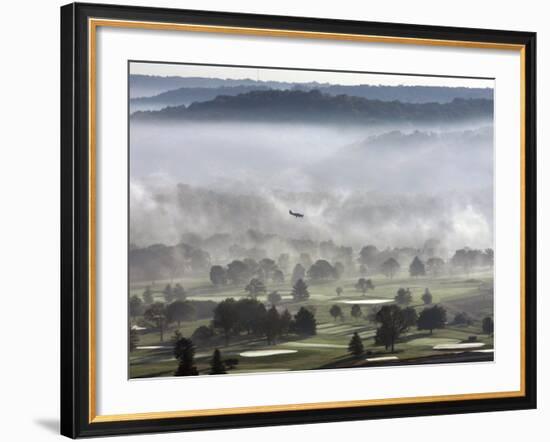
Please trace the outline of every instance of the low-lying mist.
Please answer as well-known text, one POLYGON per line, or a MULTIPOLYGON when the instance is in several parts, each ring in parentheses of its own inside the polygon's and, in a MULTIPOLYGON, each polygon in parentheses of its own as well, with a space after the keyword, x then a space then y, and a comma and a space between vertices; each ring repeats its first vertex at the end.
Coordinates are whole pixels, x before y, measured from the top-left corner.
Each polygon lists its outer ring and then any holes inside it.
MULTIPOLYGON (((133 122, 131 128, 130 234, 132 244, 144 246, 156 243, 176 244, 191 233, 204 239, 227 233, 227 244, 241 244, 250 230, 272 235, 263 245, 271 255, 288 252, 287 239, 331 240, 338 244, 358 248, 371 242, 379 247, 420 247, 429 238, 438 238, 449 251, 466 246, 480 248, 493 247, 493 137, 491 124, 482 121, 454 126, 418 126, 340 127, 284 124, 234 124, 188 123, 181 125, 133 122), (305 214, 304 218, 296 219, 288 214, 289 209, 305 214)), ((214 248, 209 253, 222 253, 214 248)))
POLYGON ((421 247, 427 239, 436 238, 450 251, 466 246, 481 248, 492 247, 492 193, 490 188, 480 189, 474 193, 442 193, 435 195, 422 195, 367 192, 347 193, 292 193, 262 190, 245 194, 218 191, 181 184, 170 186, 132 181, 130 189, 131 201, 131 243, 142 246, 156 243, 175 244, 191 233, 205 239, 219 234, 231 236, 226 245, 239 244, 245 247, 256 247, 253 243, 243 244, 242 237, 250 230, 272 235, 272 240, 262 245, 272 257, 287 252, 284 239, 309 239, 317 242, 331 240, 338 244, 358 248, 367 244, 376 244, 379 248, 392 247, 421 247), (303 219, 295 219, 288 214, 289 208, 297 208, 306 215, 303 219))
POLYGON ((130 153, 131 175, 135 180, 159 175, 178 183, 227 190, 232 186, 237 193, 260 188, 277 189, 293 192, 342 191, 373 191, 407 193, 452 191, 492 186, 493 133, 491 124, 481 120, 451 127, 432 124, 428 127, 407 125, 361 126, 243 123, 184 123, 180 124, 132 122, 130 136, 131 148, 130 153))

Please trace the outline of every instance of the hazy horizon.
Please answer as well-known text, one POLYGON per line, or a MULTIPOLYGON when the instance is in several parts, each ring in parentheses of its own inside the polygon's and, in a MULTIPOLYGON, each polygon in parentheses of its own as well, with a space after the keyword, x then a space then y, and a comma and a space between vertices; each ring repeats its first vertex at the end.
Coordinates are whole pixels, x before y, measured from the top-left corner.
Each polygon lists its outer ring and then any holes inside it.
POLYGON ((292 82, 297 84, 309 82, 327 83, 335 85, 358 85, 419 86, 461 87, 474 88, 494 88, 494 80, 481 78, 477 79, 445 76, 427 76, 420 74, 372 73, 340 72, 310 70, 304 69, 287 69, 263 67, 229 67, 209 65, 177 64, 146 62, 130 62, 129 75, 144 75, 164 77, 205 78, 221 79, 292 82))
MULTIPOLYGON (((493 246, 493 123, 491 114, 485 118, 467 119, 455 122, 400 122, 389 117, 381 123, 340 125, 336 122, 327 124, 236 121, 130 121, 130 235, 132 243, 142 246, 158 243, 174 244, 187 234, 196 234, 206 238, 219 233, 241 235, 250 229, 287 238, 332 241, 356 248, 371 242, 383 247, 419 246, 428 239, 436 238, 450 248, 469 247, 487 248, 493 246), (297 220, 288 216, 289 209, 305 213, 304 219, 297 220)), ((332 80, 334 84, 367 84, 374 81, 422 83, 426 86, 437 86, 442 79, 363 74, 349 74, 303 71, 262 70, 262 81, 286 81, 293 77, 296 83, 332 80)), ((246 74, 246 69, 178 65, 172 70, 191 78, 208 75, 215 80, 234 79, 246 74)), ((445 79, 449 83, 460 80, 460 87, 492 87, 492 80, 445 79)), ((169 72, 168 65, 147 64, 147 72, 160 74, 169 72)), ((145 73, 143 64, 132 63, 130 73, 145 73)))

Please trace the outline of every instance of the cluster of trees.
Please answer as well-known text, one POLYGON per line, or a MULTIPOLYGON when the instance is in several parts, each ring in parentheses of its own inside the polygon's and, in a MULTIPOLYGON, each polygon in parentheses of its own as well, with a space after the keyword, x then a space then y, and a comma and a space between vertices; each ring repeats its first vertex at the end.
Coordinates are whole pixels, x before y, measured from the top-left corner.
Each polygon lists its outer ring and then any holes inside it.
POLYGON ((494 251, 490 248, 483 250, 464 248, 462 249, 456 250, 450 261, 451 265, 455 268, 463 271, 466 273, 470 273, 473 269, 483 267, 493 267, 494 263, 494 251))
POLYGON ((174 287, 170 283, 165 286, 162 292, 164 296, 166 302, 169 303, 176 300, 184 301, 187 296, 186 292, 180 283, 176 283, 174 287))
MULTIPOLYGON (((255 285, 265 290, 265 284, 270 282, 277 283, 285 283, 285 272, 281 269, 288 269, 290 260, 289 254, 281 254, 277 262, 269 258, 264 258, 257 262, 251 258, 247 258, 243 260, 234 260, 225 267, 218 265, 213 265, 210 269, 209 277, 212 283, 216 286, 222 286, 228 284, 242 284, 249 280, 253 287, 255 285)), ((295 265, 291 275, 290 282, 294 285, 298 280, 307 278, 313 282, 320 282, 330 280, 336 280, 341 278, 345 271, 344 263, 338 261, 333 264, 326 260, 322 259, 312 262, 308 254, 302 253, 300 256, 301 261, 295 265)), ((255 293, 261 293, 257 289, 255 293)))
MULTIPOLYGON (((195 346, 192 339, 183 337, 179 331, 176 331, 173 338, 173 343, 174 347, 173 352, 174 356, 178 362, 177 368, 174 374, 176 376, 194 376, 199 374, 195 364, 195 346)), ((223 374, 227 373, 227 370, 233 369, 238 363, 238 359, 229 359, 223 360, 220 351, 216 348, 213 353, 210 363, 210 367, 209 374, 214 375, 223 374)))
POLYGON ((361 278, 360 277, 355 285, 356 290, 360 291, 364 296, 366 294, 368 290, 372 290, 376 289, 371 279, 361 278))
POLYGON ((278 265, 273 259, 267 258, 262 259, 258 262, 250 258, 246 258, 243 260, 234 260, 225 267, 219 265, 215 265, 210 268, 210 280, 216 286, 220 286, 228 284, 242 284, 251 279, 255 279, 264 283, 271 281, 277 283, 283 283, 285 278, 283 272, 278 265))
POLYGON ((161 244, 155 244, 144 248, 132 247, 129 252, 129 270, 131 281, 148 280, 171 279, 182 276, 187 273, 202 273, 210 267, 210 255, 205 251, 199 248, 194 247, 184 243, 181 243, 174 246, 168 246, 161 244))
POLYGON ((159 332, 161 343, 164 339, 164 332, 167 326, 172 323, 177 323, 178 328, 180 326, 182 321, 191 321, 195 319, 196 315, 196 311, 194 305, 187 301, 181 301, 177 300, 169 304, 158 302, 151 303, 145 310, 143 314, 144 319, 152 323, 159 332))
MULTIPOLYGON (((453 325, 464 326, 468 326, 474 323, 473 319, 465 312, 456 313, 452 322, 453 325)), ((481 324, 481 328, 484 333, 490 335, 494 332, 494 326, 493 317, 487 316, 482 319, 481 324)))
MULTIPOLYGON (((398 305, 403 306, 407 306, 413 302, 412 291, 408 288, 399 288, 395 297, 394 296, 394 300, 398 305)), ((432 294, 427 287, 421 297, 422 302, 426 305, 432 304, 433 298, 432 294)))
POLYGON ((401 335, 406 332, 412 327, 416 326, 418 330, 429 330, 430 334, 436 329, 445 327, 446 321, 446 311, 443 307, 436 305, 430 307, 426 307, 419 315, 413 307, 407 307, 403 308, 395 304, 394 305, 384 306, 376 313, 375 320, 379 325, 376 331, 375 339, 376 345, 384 345, 387 351, 389 349, 394 352, 396 342, 401 335))
POLYGON ((312 281, 316 281, 335 280, 340 279, 343 274, 345 270, 344 265, 340 262, 336 262, 333 266, 327 260, 321 259, 312 264, 307 273, 307 277, 312 281))
POLYGON ((394 298, 395 302, 399 305, 409 305, 412 301, 412 294, 409 288, 399 288, 395 297, 394 298))
POLYGON ((153 291, 150 285, 146 287, 141 298, 135 295, 130 298, 130 310, 135 309, 137 312, 145 304, 152 304, 154 301, 154 294, 161 294, 166 302, 169 303, 175 300, 184 301, 187 297, 187 293, 180 283, 176 283, 173 287, 169 282, 162 290, 153 291))
MULTIPOLYGON (((276 343, 279 337, 292 333, 304 336, 316 334, 316 321, 313 313, 309 310, 302 306, 293 318, 287 309, 280 313, 273 304, 269 309, 264 304, 253 298, 244 298, 237 300, 233 298, 228 298, 218 304, 214 311, 214 317, 212 323, 213 328, 222 332, 225 338, 226 346, 232 336, 237 336, 242 333, 264 337, 269 345, 276 343)), ((199 333, 200 328, 195 331, 194 335, 199 333)), ((206 336, 203 329, 200 333, 206 336)))
POLYGON ((358 261, 360 268, 360 273, 363 275, 371 274, 379 272, 391 279, 400 271, 401 266, 398 260, 412 259, 408 268, 410 276, 415 277, 428 275, 437 276, 442 274, 448 265, 453 269, 469 273, 472 269, 486 267, 492 267, 494 262, 494 251, 490 248, 482 250, 467 248, 457 250, 447 264, 442 258, 432 254, 439 250, 433 247, 422 250, 406 248, 380 251, 373 245, 367 245, 360 250, 358 261))
POLYGON ((178 283, 173 289, 171 285, 167 285, 163 292, 166 299, 172 299, 172 302, 164 302, 154 301, 151 289, 148 287, 144 290, 143 299, 136 295, 131 296, 129 302, 129 312, 130 318, 134 319, 141 317, 159 332, 161 341, 163 341, 165 330, 172 324, 176 324, 179 329, 183 321, 192 321, 196 319, 211 317, 216 304, 212 301, 191 301, 185 300, 184 290, 178 283), (172 293, 167 297, 165 293, 172 293))
MULTIPOLYGON (((374 319, 379 325, 376 331, 375 340, 376 345, 384 345, 385 349, 395 352, 395 344, 401 335, 406 332, 412 327, 416 326, 418 330, 427 330, 432 334, 434 329, 440 329, 445 327, 447 320, 447 313, 445 309, 438 305, 424 308, 419 315, 413 307, 407 307, 403 308, 398 305, 391 305, 387 306, 383 306, 375 315, 374 319)), ((352 336, 348 346, 348 350, 354 357, 360 357, 364 352, 364 346, 360 337, 356 331, 352 336)), ((456 314, 453 321, 454 325, 471 325, 473 321, 466 313, 462 312, 456 314)), ((494 331, 494 323, 492 317, 488 316, 482 319, 482 331, 490 336, 494 331)), ((356 304, 352 307, 359 307, 356 304)))

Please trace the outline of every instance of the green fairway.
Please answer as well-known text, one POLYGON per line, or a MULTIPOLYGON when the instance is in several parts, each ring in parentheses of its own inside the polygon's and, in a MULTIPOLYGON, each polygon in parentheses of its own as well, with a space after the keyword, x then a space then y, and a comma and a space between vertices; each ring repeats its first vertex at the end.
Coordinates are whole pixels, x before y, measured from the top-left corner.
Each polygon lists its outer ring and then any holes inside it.
MULTIPOLYGON (((376 287, 364 295, 355 289, 357 278, 350 278, 318 284, 309 284, 310 298, 299 303, 292 299, 290 284, 268 284, 268 292, 276 290, 283 296, 278 308, 281 313, 285 308, 294 316, 302 305, 314 312, 317 324, 316 335, 304 339, 292 334, 280 337, 274 345, 268 345, 267 339, 245 334, 232 337, 227 345, 221 336, 215 336, 205 344, 196 343, 195 361, 199 374, 207 374, 214 349, 219 347, 223 358, 238 359, 238 364, 230 373, 297 370, 403 362, 417 358, 437 358, 438 362, 446 355, 450 358, 469 349, 456 349, 451 346, 472 340, 476 343, 470 351, 481 349, 487 358, 492 357, 493 337, 482 332, 481 319, 493 312, 492 273, 488 271, 466 275, 452 275, 412 278, 403 274, 391 279, 381 275, 369 276, 376 287), (391 305, 397 290, 402 287, 411 289, 412 297, 411 305, 419 314, 424 307, 421 297, 427 287, 433 296, 433 304, 439 304, 447 310, 447 325, 431 332, 413 327, 398 339, 394 354, 375 344, 376 324, 371 316, 383 305, 391 305), (356 332, 360 335, 366 356, 358 359, 351 358, 348 349, 350 338, 356 332), (358 319, 351 316, 352 301, 387 300, 386 304, 359 304, 362 314, 358 319), (464 311, 471 320, 470 324, 457 326, 451 323, 455 314, 464 311), (342 308, 343 318, 333 318, 328 311, 335 303, 342 308), (261 356, 243 357, 242 352, 258 352, 261 356), (439 345, 450 346, 449 350, 433 348, 439 345), (336 287, 344 288, 340 297, 336 293, 336 287)), ((172 324, 164 331, 164 340, 160 342, 160 332, 141 318, 134 318, 132 323, 140 324, 146 328, 137 332, 139 339, 136 350, 130 353, 130 377, 172 376, 177 366, 173 353, 172 336, 177 329, 185 337, 190 337, 199 326, 210 325, 211 318, 181 322, 180 328, 172 324)), ((141 296, 146 286, 150 286, 156 301, 163 301, 162 291, 167 283, 180 283, 185 287, 188 300, 220 302, 229 297, 237 299, 246 297, 243 287, 227 286, 218 289, 205 279, 185 278, 168 281, 160 281, 131 285, 130 294, 141 296)), ((268 305, 267 295, 259 295, 258 300, 268 305)))

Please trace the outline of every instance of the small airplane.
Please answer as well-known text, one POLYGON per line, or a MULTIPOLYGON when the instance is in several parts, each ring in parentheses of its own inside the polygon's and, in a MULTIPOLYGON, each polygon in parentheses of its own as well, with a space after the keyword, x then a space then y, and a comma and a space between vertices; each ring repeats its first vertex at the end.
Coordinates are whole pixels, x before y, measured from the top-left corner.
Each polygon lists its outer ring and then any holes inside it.
POLYGON ((303 218, 304 216, 303 214, 296 212, 291 211, 293 210, 289 210, 289 214, 297 218, 303 218))

